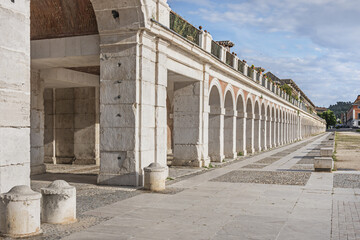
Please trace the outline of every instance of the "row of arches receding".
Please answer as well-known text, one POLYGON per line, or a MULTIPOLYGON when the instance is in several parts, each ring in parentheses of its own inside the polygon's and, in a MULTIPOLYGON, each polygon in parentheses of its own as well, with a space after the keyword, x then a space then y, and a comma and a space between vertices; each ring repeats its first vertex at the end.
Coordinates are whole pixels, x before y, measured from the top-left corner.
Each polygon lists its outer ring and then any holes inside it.
POLYGON ((223 96, 222 90, 219 84, 214 84, 210 87, 209 94, 208 149, 209 155, 212 161, 221 161, 225 158, 233 158, 239 155, 258 152, 292 142, 301 138, 300 118, 296 112, 282 108, 249 93, 246 97, 240 89, 236 97, 233 90, 230 86, 226 88, 223 96))

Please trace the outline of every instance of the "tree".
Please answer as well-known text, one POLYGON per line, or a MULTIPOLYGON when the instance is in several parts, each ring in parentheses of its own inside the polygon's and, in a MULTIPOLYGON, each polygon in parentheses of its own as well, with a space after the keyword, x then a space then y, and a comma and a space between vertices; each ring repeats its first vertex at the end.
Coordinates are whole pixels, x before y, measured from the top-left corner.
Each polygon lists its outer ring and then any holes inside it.
POLYGON ((318 114, 321 118, 325 119, 326 123, 328 129, 329 127, 330 126, 335 126, 336 124, 336 117, 333 111, 329 110, 326 111, 318 114))
POLYGON ((329 106, 329 109, 333 111, 337 118, 341 118, 341 113, 345 112, 352 106, 352 102, 337 102, 336 104, 332 105, 329 106))

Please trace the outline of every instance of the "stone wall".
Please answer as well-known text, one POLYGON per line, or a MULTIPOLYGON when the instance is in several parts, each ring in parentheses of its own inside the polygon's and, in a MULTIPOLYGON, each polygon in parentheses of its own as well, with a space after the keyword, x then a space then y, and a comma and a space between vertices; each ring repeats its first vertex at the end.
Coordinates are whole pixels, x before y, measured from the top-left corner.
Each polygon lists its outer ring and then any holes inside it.
POLYGON ((6 192, 16 185, 29 185, 30 181, 30 79, 30 12, 29 0, 21 1, 0 1, 0 14, 1 18, 0 31, 1 35, 0 40, 0 131, 0 193, 6 192))
POLYGON ((45 162, 52 162, 60 164, 94 164, 98 162, 98 154, 96 150, 96 125, 97 121, 96 104, 99 100, 96 96, 96 87, 85 87, 83 88, 70 88, 46 89, 44 93, 45 111, 45 136, 44 140, 45 152, 45 162))

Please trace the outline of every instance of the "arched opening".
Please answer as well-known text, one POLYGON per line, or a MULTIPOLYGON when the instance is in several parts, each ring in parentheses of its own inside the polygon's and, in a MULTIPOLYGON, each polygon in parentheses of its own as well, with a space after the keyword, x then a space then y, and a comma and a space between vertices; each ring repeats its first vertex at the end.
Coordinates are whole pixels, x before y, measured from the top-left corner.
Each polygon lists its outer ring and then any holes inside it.
POLYGON ((236 127, 236 150, 239 156, 240 155, 245 155, 246 151, 245 140, 246 139, 245 132, 245 127, 246 121, 244 109, 244 102, 242 98, 242 95, 239 95, 237 98, 236 108, 237 112, 236 127))
POLYGON ((276 133, 275 131, 276 135, 275 137, 277 146, 280 146, 280 123, 279 112, 279 108, 276 108, 276 133))
POLYGON ((280 108, 279 110, 279 144, 282 145, 283 145, 283 112, 280 108))
POLYGON ((247 153, 253 153, 254 151, 254 120, 253 105, 251 100, 250 97, 247 99, 246 110, 247 115, 246 122, 246 147, 247 153))
POLYGON ((286 111, 284 108, 283 113, 283 125, 282 123, 283 127, 283 143, 286 144, 287 142, 287 138, 286 123, 286 111))
POLYGON ((261 143, 261 149, 264 150, 266 149, 266 116, 265 105, 266 104, 262 103, 261 110, 261 127, 260 131, 261 135, 260 139, 261 143))
POLYGON ((271 131, 272 143, 272 147, 276 147, 277 146, 276 143, 276 124, 275 113, 275 109, 273 105, 272 109, 272 113, 271 118, 272 118, 271 125, 271 131))
POLYGON ((234 127, 236 119, 234 115, 234 105, 233 100, 234 102, 232 95, 230 91, 227 91, 224 102, 225 113, 224 120, 224 153, 226 158, 230 158, 232 159, 236 157, 235 142, 235 138, 234 127))
POLYGON ((86 182, 96 183, 100 162, 100 69, 98 31, 96 16, 90 0, 31 0, 30 5, 31 18, 30 25, 32 51, 31 78, 31 158, 31 175, 45 173, 44 162, 47 172, 52 174, 52 178, 66 178, 62 173, 81 174, 87 173, 91 175, 91 179, 87 178, 86 182), (85 58, 81 53, 86 52, 85 47, 88 54, 85 58))
POLYGON ((268 104, 266 114, 267 115, 266 126, 266 144, 268 149, 270 149, 272 147, 271 143, 272 145, 271 136, 271 114, 270 107, 268 104))
POLYGON ((259 152, 261 151, 260 134, 261 134, 260 129, 261 120, 260 113, 260 109, 258 101, 255 102, 254 113, 254 147, 255 151, 259 152))
POLYGON ((220 90, 214 85, 211 89, 209 96, 209 105, 210 109, 208 127, 209 125, 208 136, 208 154, 212 161, 216 162, 220 162, 224 159, 223 150, 223 133, 222 129, 223 123, 223 115, 222 115, 220 90))

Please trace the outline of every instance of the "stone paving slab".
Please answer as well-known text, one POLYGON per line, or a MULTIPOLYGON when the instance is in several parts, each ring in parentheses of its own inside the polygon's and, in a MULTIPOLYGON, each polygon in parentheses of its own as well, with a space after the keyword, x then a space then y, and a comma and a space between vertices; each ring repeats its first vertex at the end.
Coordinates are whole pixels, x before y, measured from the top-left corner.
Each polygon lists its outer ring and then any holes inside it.
MULTIPOLYGON (((174 183, 170 188, 182 189, 171 194, 142 193, 127 199, 84 212, 84 216, 110 219, 82 231, 73 234, 63 239, 237 239, 331 239, 331 233, 336 231, 334 224, 332 231, 333 205, 335 201, 352 202, 360 202, 360 189, 344 188, 333 188, 333 173, 323 173, 290 171, 299 159, 294 157, 304 157, 321 142, 321 136, 311 138, 306 144, 301 142, 244 158, 240 161, 235 161, 228 165, 223 165, 174 183), (261 165, 257 162, 290 149, 294 151, 267 166, 274 170, 246 170, 242 168, 252 164, 261 165), (279 166, 285 166, 283 171, 278 171, 279 166), (300 185, 287 185, 294 182, 300 185)), ((348 220, 343 218, 339 222, 338 232, 342 233, 346 227, 352 225, 349 229, 356 229, 354 224, 359 220, 355 217, 348 220)), ((355 205, 349 204, 348 210, 345 209, 345 214, 351 215, 355 205)), ((353 237, 349 231, 348 237, 353 237)))
POLYGON ((300 185, 305 186, 305 185, 310 177, 311 173, 299 172, 276 172, 268 171, 270 172, 260 171, 244 171, 238 170, 240 171, 233 171, 231 172, 211 180, 211 181, 215 181, 235 183, 255 183, 266 184, 289 185, 300 185))

